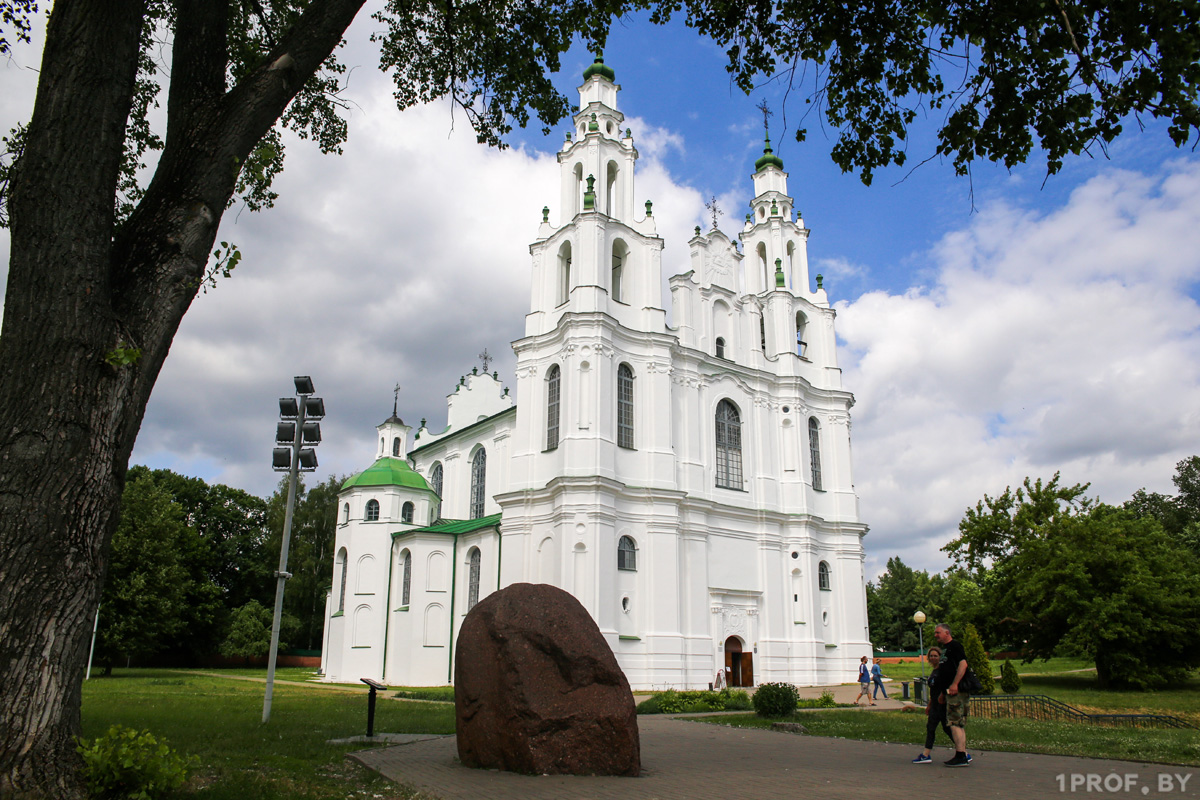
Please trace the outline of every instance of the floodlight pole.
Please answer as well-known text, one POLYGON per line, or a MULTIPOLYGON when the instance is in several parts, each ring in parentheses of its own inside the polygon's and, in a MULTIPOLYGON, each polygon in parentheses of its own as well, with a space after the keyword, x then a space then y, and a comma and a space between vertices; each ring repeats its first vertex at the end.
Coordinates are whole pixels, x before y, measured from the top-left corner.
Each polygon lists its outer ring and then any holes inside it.
POLYGON ((279 641, 283 601, 286 581, 291 575, 286 571, 287 567, 290 537, 300 461, 300 453, 306 410, 307 393, 300 395, 299 409, 292 448, 291 463, 289 471, 289 484, 281 546, 279 567, 276 572, 277 582, 270 647, 268 655, 268 670, 264 700, 262 722, 267 723, 270 717, 279 641))

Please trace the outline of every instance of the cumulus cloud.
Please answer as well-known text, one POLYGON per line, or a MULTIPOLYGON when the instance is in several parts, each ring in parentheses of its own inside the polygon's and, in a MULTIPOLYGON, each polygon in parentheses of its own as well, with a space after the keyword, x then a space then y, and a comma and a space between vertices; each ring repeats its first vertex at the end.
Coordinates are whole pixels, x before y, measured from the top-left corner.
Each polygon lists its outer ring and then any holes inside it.
POLYGON ((932 570, 947 566, 938 548, 951 539, 964 508, 1029 476, 1048 477, 1060 470, 1065 481, 1092 482, 1092 494, 1118 504, 1143 485, 1170 492, 1174 463, 1200 449, 1200 309, 1189 292, 1200 278, 1200 164, 1181 160, 1154 176, 1113 170, 1079 186, 1062 209, 1039 213, 1001 202, 982 210, 967 227, 944 237, 929 255, 932 280, 901 294, 873 291, 837 306, 845 382, 855 393, 855 468, 864 519, 873 527, 868 539, 869 575, 879 572, 891 554, 932 570))

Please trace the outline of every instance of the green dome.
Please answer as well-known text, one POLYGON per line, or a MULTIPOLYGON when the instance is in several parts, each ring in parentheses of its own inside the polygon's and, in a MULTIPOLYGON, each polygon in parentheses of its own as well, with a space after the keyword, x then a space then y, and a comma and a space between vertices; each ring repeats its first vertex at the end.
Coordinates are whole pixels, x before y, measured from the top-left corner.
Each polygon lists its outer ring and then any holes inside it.
POLYGON ((379 459, 366 470, 346 480, 342 486, 342 490, 357 486, 399 486, 428 491, 432 491, 423 477, 412 469, 403 458, 385 457, 379 459))
POLYGON ((769 139, 767 138, 763 154, 755 163, 755 171, 759 172, 767 166, 774 166, 783 171, 784 165, 781 159, 773 154, 769 139))
POLYGON ((593 64, 586 68, 582 75, 585 81, 597 74, 611 82, 615 82, 615 73, 613 69, 604 64, 604 60, 602 56, 596 56, 593 64))

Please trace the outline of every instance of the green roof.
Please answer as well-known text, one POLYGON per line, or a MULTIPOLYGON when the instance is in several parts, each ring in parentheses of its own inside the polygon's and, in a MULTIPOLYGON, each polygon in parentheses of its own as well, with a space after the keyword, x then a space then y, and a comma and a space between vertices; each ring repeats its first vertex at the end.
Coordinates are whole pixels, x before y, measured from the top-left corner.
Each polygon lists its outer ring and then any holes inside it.
POLYGON ((585 81, 594 75, 598 74, 606 79, 610 82, 615 82, 615 73, 613 69, 605 65, 603 57, 596 56, 593 64, 586 68, 582 75, 585 81))
POLYGON ((385 456, 380 458, 366 470, 346 480, 342 486, 342 490, 357 486, 400 486, 432 492, 425 479, 411 468, 405 459, 385 456))
POLYGON ((501 520, 501 513, 491 515, 475 519, 465 520, 441 519, 427 527, 395 532, 392 537, 416 533, 433 533, 462 534, 497 526, 501 520))
POLYGON ((774 166, 782 170, 784 167, 783 161, 778 156, 774 155, 768 138, 765 143, 764 152, 762 156, 755 161, 755 172, 757 173, 769 165, 774 166))

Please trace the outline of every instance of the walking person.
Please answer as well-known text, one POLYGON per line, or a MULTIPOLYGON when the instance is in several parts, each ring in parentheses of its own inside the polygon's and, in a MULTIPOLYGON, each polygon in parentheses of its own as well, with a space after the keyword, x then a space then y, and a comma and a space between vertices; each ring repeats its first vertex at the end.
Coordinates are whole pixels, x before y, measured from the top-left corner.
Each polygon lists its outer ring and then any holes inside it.
POLYGON ((942 688, 941 697, 945 698, 947 723, 955 746, 955 755, 944 764, 951 767, 965 767, 971 763, 966 751, 965 719, 968 713, 969 694, 960 685, 969 667, 963 645, 954 639, 948 625, 941 623, 936 626, 934 635, 943 649, 938 683, 942 688))
POLYGON ((888 695, 883 684, 883 675, 878 657, 871 668, 871 674, 874 686, 872 699, 878 699, 879 692, 883 691, 884 699, 888 699, 888 695))
POLYGON ((936 734, 939 725, 953 742, 952 733, 946 722, 946 707, 938 679, 940 666, 941 650, 937 646, 930 648, 927 656, 931 671, 927 681, 926 736, 924 750, 911 762, 915 764, 932 764, 931 755, 936 734))
POLYGON ((863 656, 860 661, 858 679, 860 686, 860 692, 853 704, 858 705, 859 700, 866 697, 872 707, 875 703, 870 697, 871 677, 867 656, 863 656))

